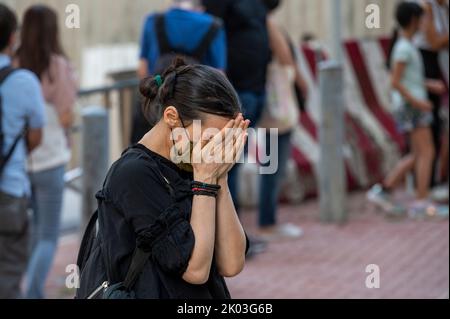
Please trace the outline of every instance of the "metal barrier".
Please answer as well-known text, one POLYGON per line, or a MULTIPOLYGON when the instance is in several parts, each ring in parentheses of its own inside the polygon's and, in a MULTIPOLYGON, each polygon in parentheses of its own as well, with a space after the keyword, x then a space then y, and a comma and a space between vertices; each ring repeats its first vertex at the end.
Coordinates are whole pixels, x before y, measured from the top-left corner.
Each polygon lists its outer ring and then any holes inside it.
POLYGON ((64 177, 66 187, 82 195, 83 207, 82 219, 84 223, 93 211, 95 198, 94 194, 100 188, 109 165, 109 146, 111 142, 109 138, 109 124, 110 118, 109 114, 112 108, 116 105, 119 112, 119 126, 121 134, 119 142, 122 148, 127 146, 130 139, 133 109, 137 99, 137 89, 139 82, 138 78, 118 81, 114 84, 88 89, 81 89, 78 94, 79 98, 78 104, 81 105, 81 111, 74 125, 69 133, 74 141, 72 147, 74 156, 64 177))

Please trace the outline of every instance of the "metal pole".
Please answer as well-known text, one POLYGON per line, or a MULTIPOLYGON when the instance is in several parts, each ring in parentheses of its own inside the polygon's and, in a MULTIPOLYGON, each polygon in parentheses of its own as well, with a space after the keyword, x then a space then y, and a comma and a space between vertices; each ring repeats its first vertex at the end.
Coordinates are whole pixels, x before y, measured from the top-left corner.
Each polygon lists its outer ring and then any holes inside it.
POLYGON ((327 61, 319 63, 319 71, 320 93, 321 98, 320 109, 321 115, 319 125, 320 159, 318 168, 320 201, 320 219, 324 222, 344 222, 346 219, 346 180, 343 149, 344 141, 344 111, 343 88, 343 72, 341 64, 334 61, 327 61))
POLYGON ((84 227, 97 206, 95 196, 96 192, 101 189, 109 164, 109 117, 106 109, 98 106, 91 106, 82 109, 82 168, 83 172, 82 183, 82 202, 83 215, 82 217, 84 227))
POLYGON ((330 9, 332 10, 331 15, 332 20, 330 26, 331 27, 330 34, 332 37, 331 41, 332 45, 333 57, 336 62, 342 63, 343 59, 342 46, 342 19, 341 4, 341 0, 331 0, 332 4, 330 9))

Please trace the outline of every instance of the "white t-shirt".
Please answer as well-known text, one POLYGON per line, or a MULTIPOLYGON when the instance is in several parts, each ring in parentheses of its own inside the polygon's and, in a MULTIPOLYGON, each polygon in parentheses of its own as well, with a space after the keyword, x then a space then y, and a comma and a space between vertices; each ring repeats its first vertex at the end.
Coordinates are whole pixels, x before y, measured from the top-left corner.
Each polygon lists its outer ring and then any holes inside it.
POLYGON ((54 106, 48 103, 47 103, 45 107, 47 122, 43 129, 43 134, 41 144, 30 154, 28 162, 28 171, 33 172, 37 172, 57 167, 61 165, 65 165, 71 160, 71 152, 65 132, 59 121, 59 117, 54 106))
POLYGON ((45 109, 47 118, 47 124, 43 130, 43 137, 41 143, 30 155, 28 163, 28 170, 31 172, 37 172, 57 167, 58 166, 67 164, 70 160, 71 154, 66 133, 59 120, 59 115, 63 113, 71 110, 74 106, 77 96, 77 80, 76 75, 69 62, 64 56, 53 55, 51 59, 49 68, 41 77, 41 86, 46 101, 46 105, 45 109))
MULTIPOLYGON (((420 53, 410 40, 400 36, 393 48, 392 57, 392 65, 398 62, 402 62, 406 64, 406 66, 402 77, 401 82, 410 93, 416 98, 422 100, 426 99, 427 93, 425 85, 424 68, 420 53)), ((405 102, 403 96, 396 90, 392 90, 392 101, 395 110, 399 110, 405 106, 405 102)))

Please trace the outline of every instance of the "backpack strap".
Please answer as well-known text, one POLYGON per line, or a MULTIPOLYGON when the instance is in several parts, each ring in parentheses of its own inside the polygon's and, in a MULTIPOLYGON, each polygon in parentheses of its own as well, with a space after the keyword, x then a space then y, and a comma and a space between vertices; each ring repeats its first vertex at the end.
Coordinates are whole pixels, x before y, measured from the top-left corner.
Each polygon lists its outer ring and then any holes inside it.
POLYGON ((0 86, 9 75, 17 69, 15 69, 9 65, 5 67, 4 66, 1 70, 0 68, 0 86))
POLYGON ((191 55, 200 62, 203 59, 207 52, 210 46, 217 34, 217 33, 222 26, 222 21, 216 18, 213 18, 213 20, 207 32, 203 38, 200 43, 191 55))
POLYGON ((159 47, 160 55, 166 54, 171 52, 173 50, 172 49, 167 38, 167 36, 165 24, 165 18, 163 14, 159 14, 155 16, 155 25, 157 38, 159 47))
MULTIPOLYGON (((201 61, 206 54, 212 42, 216 36, 218 31, 222 27, 222 23, 220 19, 214 18, 208 30, 203 38, 199 44, 192 53, 187 55, 194 57, 197 61, 201 61)), ((173 52, 174 50, 171 46, 167 37, 165 22, 165 18, 163 14, 159 14, 155 16, 155 25, 158 42, 160 53, 160 55, 167 54, 173 52)))
MULTIPOLYGON (((127 291, 131 290, 139 277, 145 266, 149 258, 150 258, 151 252, 146 252, 140 248, 136 247, 133 254, 132 260, 124 281, 123 286, 127 291)), ((157 168, 158 172, 163 179, 171 197, 174 198, 175 193, 173 188, 169 181, 162 173, 159 168, 157 168)))
POLYGON ((133 254, 132 260, 124 281, 123 286, 127 291, 131 291, 134 285, 139 277, 145 266, 149 258, 150 258, 151 252, 146 252, 141 249, 136 247, 133 254))
MULTIPOLYGON (((90 250, 92 244, 90 236, 83 236, 82 242, 81 242, 77 260, 77 265, 81 271, 84 266, 85 261, 86 262, 85 258, 86 252, 90 250)), ((91 234, 95 227, 98 219, 98 210, 96 210, 92 215, 87 225, 85 232, 85 234, 91 234)))

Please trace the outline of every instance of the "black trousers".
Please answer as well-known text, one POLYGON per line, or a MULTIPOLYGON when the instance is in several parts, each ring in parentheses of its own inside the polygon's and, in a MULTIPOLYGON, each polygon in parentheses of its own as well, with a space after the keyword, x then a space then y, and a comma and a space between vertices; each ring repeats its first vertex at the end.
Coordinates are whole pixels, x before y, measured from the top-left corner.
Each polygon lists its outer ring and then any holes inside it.
MULTIPOLYGON (((436 153, 436 157, 433 163, 432 177, 431 182, 432 187, 436 185, 438 181, 436 179, 437 166, 440 152, 441 148, 442 136, 443 125, 442 120, 440 117, 441 100, 441 96, 428 92, 428 97, 434 107, 432 112, 433 118, 433 122, 431 127, 434 145, 436 153)), ((442 80, 443 78, 440 67, 439 60, 439 54, 438 52, 422 49, 420 49, 424 65, 425 71, 425 76, 427 79, 442 80)))

